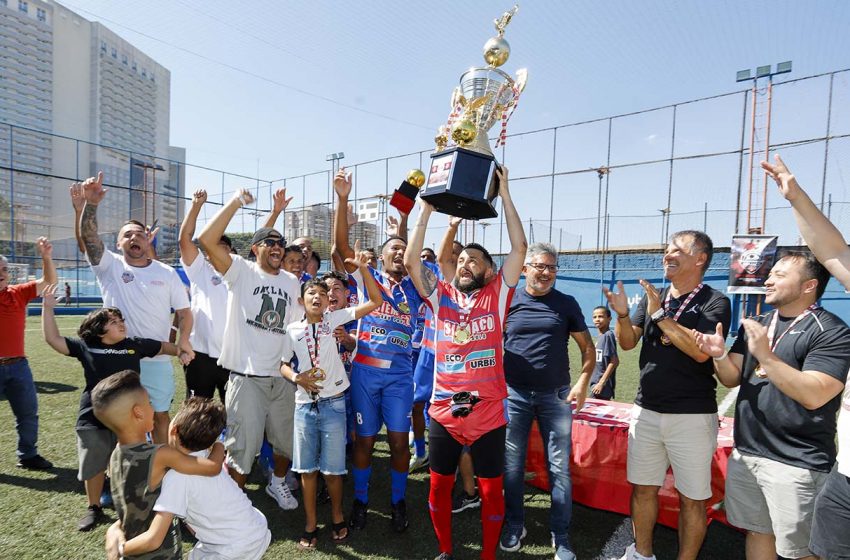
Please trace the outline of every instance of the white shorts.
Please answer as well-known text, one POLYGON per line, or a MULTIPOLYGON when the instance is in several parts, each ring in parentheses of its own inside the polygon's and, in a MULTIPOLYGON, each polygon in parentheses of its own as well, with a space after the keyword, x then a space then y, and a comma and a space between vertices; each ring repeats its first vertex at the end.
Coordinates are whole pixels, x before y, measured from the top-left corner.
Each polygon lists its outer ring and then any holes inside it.
POLYGON ((194 548, 188 553, 187 560, 260 560, 265 553, 270 543, 271 538, 271 534, 268 529, 264 539, 255 543, 241 544, 214 545, 198 542, 194 548))
POLYGON ((628 481, 634 485, 663 486, 668 468, 672 466, 675 487, 681 495, 693 500, 705 500, 711 497, 711 471, 712 459, 717 447, 718 417, 716 413, 706 414, 674 414, 653 412, 635 405, 632 410, 629 430, 627 470, 628 481))

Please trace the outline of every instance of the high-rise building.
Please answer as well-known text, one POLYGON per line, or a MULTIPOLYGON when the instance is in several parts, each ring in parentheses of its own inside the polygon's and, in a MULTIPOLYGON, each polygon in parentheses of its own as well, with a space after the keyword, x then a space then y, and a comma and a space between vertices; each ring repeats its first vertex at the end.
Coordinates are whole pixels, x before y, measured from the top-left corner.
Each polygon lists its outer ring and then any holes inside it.
POLYGON ((0 121, 15 126, 0 128, 0 165, 7 165, 11 136, 13 167, 33 173, 0 174, 0 196, 9 201, 14 191, 13 209, 25 218, 26 231, 16 231, 16 239, 31 241, 36 235, 48 235, 54 240, 58 258, 74 256, 72 210, 67 190, 70 179, 89 177, 102 170, 110 191, 98 211, 99 227, 110 244, 124 221, 131 218, 150 224, 156 219, 161 228, 159 242, 160 254, 176 249, 177 231, 183 212, 185 150, 169 146, 170 92, 170 71, 101 24, 91 22, 53 0, 0 0, 0 121))

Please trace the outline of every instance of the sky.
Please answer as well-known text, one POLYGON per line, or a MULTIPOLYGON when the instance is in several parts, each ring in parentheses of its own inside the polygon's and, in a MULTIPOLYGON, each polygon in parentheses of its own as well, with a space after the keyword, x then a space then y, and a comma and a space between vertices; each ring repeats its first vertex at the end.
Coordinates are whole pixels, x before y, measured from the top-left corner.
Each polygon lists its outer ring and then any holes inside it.
MULTIPOLYGON (((510 2, 431 0, 427 2, 310 2, 187 0, 71 0, 62 3, 90 20, 99 21, 171 70, 171 144, 187 148, 187 162, 269 180, 329 169, 325 155, 344 151, 347 165, 423 150, 425 167, 435 131, 448 115, 450 94, 465 68, 483 65, 481 47, 494 33, 492 20, 510 7, 510 2)), ((513 51, 503 70, 529 69, 528 85, 508 127, 513 134, 629 113, 745 89, 734 81, 737 70, 792 60, 793 72, 777 81, 850 68, 850 1, 524 1, 505 33, 513 51)), ((564 249, 596 244, 597 228, 595 217, 600 198, 596 173, 529 179, 553 171, 552 131, 509 139, 505 160, 517 182, 511 184, 523 219, 540 220, 534 233, 543 240, 554 237, 564 249), (547 228, 551 208, 555 229, 547 228)), ((735 216, 719 210, 733 208, 739 169, 737 155, 675 163, 671 211, 695 213, 671 218, 670 230, 697 221, 730 236, 735 216)), ((676 156, 739 149, 741 138, 742 96, 732 96, 676 108, 676 156)), ((828 78, 776 88, 772 137, 784 141, 825 135, 828 78)), ((666 207, 670 165, 666 163, 616 170, 609 178, 608 209, 611 216, 648 215, 666 207)), ((610 164, 668 158, 671 152, 671 109, 615 120, 610 164)), ((608 123, 604 121, 560 130, 553 167, 559 172, 606 165, 608 123)), ((392 189, 420 159, 417 155, 358 167, 357 186, 362 195, 392 189)), ((829 148, 826 188, 836 201, 850 200, 843 181, 850 179, 850 140, 836 139, 829 148)), ((628 245, 637 230, 654 242, 664 231, 660 218, 610 218, 610 245, 628 245)), ((802 180, 804 171, 819 198, 824 166, 824 145, 796 147, 789 155, 802 180)), ((831 133, 850 133, 850 73, 835 75, 831 133)), ((327 175, 286 183, 297 205, 327 200, 327 175)), ((189 171, 187 189, 221 183, 220 175, 189 171)), ((790 238, 784 213, 768 220, 769 226, 790 238)), ((499 236, 499 228, 489 228, 487 236, 499 236)), ((240 185, 228 179, 228 191, 240 185)))

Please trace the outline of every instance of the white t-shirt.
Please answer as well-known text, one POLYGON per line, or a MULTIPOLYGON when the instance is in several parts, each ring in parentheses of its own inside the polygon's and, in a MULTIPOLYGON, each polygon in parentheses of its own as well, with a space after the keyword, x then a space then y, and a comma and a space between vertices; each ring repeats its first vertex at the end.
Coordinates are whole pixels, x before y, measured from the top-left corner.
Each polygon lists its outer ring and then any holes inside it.
POLYGON ((250 375, 267 376, 279 376, 280 360, 289 353, 285 326, 303 317, 304 311, 298 300, 301 286, 295 276, 282 270, 276 275, 266 273, 255 263, 238 256, 232 256, 232 263, 224 277, 229 293, 224 337, 218 364, 229 370, 250 375))
MULTIPOLYGON (((153 511, 170 513, 185 519, 186 523, 193 529, 199 542, 212 545, 228 545, 228 549, 236 551, 242 548, 250 550, 256 547, 258 543, 265 539, 268 528, 267 520, 262 513, 252 506, 251 501, 227 473, 223 470, 216 476, 212 477, 188 475, 169 469, 162 480, 161 492, 153 511)), ((208 451, 192 452, 192 455, 207 457, 208 451)))
POLYGON ((213 358, 220 357, 226 319, 228 291, 222 277, 202 255, 198 254, 191 265, 187 265, 181 256, 181 263, 191 284, 190 293, 192 311, 194 319, 193 329, 190 338, 193 350, 204 353, 213 358))
POLYGON ((846 384, 842 399, 841 407, 838 414, 837 427, 838 455, 837 453, 838 470, 843 476, 850 477, 850 379, 846 384))
MULTIPOLYGON (((119 308, 124 316, 128 337, 137 337, 148 338, 160 341, 168 341, 172 324, 172 309, 177 310, 189 308, 189 299, 184 285, 176 271, 171 267, 158 261, 151 261, 146 267, 138 267, 127 264, 123 256, 115 253, 105 250, 99 264, 92 267, 101 290, 104 306, 119 308)), ((161 355, 148 360, 163 361, 170 361, 170 356, 161 355)))
MULTIPOLYGON (((334 329, 355 319, 355 309, 351 307, 333 311, 326 311, 320 323, 308 324, 306 319, 288 325, 288 336, 290 340, 291 349, 290 360, 292 355, 296 356, 298 362, 297 373, 303 373, 314 367, 309 348, 314 347, 318 338, 318 367, 324 370, 326 378, 320 382, 322 389, 319 394, 319 398, 331 397, 340 393, 349 387, 350 383, 339 354, 336 340, 333 334, 334 329)), ((308 393, 299 385, 296 392, 296 403, 311 403, 312 399, 308 393)))

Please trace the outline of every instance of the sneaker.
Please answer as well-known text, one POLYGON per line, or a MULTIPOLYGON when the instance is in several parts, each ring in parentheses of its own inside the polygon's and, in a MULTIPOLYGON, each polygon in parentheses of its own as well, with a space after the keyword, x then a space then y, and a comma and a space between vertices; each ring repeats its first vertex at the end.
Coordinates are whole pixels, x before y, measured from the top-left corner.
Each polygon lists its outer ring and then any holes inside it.
POLYGON ((626 550, 624 555, 619 560, 656 560, 655 555, 647 557, 637 553, 635 543, 631 543, 626 550))
POLYGON ((19 459, 16 465, 17 467, 32 470, 48 470, 54 467, 52 463, 41 456, 37 454, 32 457, 23 459, 19 459))
POLYGON ((104 518, 103 512, 100 506, 96 505, 89 505, 85 514, 78 522, 78 530, 84 532, 92 530, 96 526, 98 522, 104 518))
POLYGON ((557 545, 554 557, 554 560, 576 560, 578 559, 568 543, 557 545))
POLYGON ((266 487, 266 493, 275 500, 281 509, 286 510, 293 510, 298 508, 298 504, 297 499, 293 496, 291 491, 287 484, 281 480, 281 481, 277 483, 270 481, 266 487))
POLYGON ((114 506, 113 500, 110 487, 106 485, 103 490, 99 500, 101 508, 110 508, 114 506))
POLYGON ((429 456, 427 453, 421 457, 414 454, 410 459, 409 468, 409 473, 413 473, 415 471, 425 467, 429 465, 429 456))
POLYGON ((453 498, 452 507, 452 513, 458 513, 466 509, 476 508, 480 507, 481 501, 477 491, 474 495, 469 495, 464 491, 462 491, 453 498))
POLYGON ((365 528, 367 520, 368 505, 356 498, 353 502, 350 517, 349 525, 352 530, 361 530, 365 528))
POLYGON ((299 482, 299 478, 292 470, 288 470, 284 478, 285 482, 291 492, 295 492, 300 488, 299 482))
POLYGON ((393 530, 398 533, 401 533, 405 531, 409 525, 406 512, 406 503, 403 499, 395 504, 392 504, 391 521, 393 530))
POLYGON ((450 554, 445 552, 441 552, 434 560, 454 560, 454 557, 450 554))
POLYGON ((518 551, 522 545, 522 539, 526 538, 527 532, 524 526, 518 531, 509 527, 506 527, 500 539, 500 547, 503 551, 510 552, 518 551))

